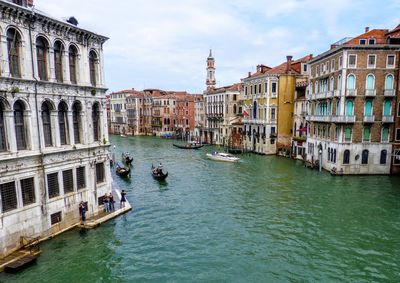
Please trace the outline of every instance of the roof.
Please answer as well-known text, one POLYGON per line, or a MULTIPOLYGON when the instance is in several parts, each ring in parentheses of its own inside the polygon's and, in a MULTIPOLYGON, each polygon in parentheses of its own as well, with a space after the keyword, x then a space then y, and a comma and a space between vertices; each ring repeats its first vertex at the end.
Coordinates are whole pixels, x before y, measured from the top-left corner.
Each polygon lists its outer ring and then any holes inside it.
POLYGON ((386 35, 388 32, 388 30, 386 29, 374 29, 359 35, 355 37, 344 43, 344 45, 359 45, 360 43, 360 39, 370 39, 374 38, 376 40, 375 44, 382 44, 386 43, 386 35))
POLYGON ((213 90, 209 90, 206 94, 214 94, 223 93, 229 91, 239 91, 243 90, 243 83, 236 83, 234 84, 217 88, 211 89, 213 90))

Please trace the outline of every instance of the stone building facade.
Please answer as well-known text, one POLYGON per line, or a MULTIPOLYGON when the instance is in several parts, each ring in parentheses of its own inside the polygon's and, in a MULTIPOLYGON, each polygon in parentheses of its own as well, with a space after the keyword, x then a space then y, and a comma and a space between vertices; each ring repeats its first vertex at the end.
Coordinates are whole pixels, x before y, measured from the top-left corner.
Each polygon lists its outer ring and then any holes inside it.
POLYGON ((0 215, 0 256, 4 256, 18 248, 22 239, 50 236, 79 222, 78 206, 81 200, 86 203, 89 216, 97 213, 104 193, 111 191, 111 177, 109 167, 109 148, 106 116, 103 62, 103 45, 107 38, 92 32, 82 29, 73 24, 52 18, 32 7, 32 1, 1 1, 0 6, 0 51, 2 58, 0 65, 0 215))
POLYGON ((398 75, 398 56, 399 45, 390 43, 387 36, 388 30, 372 30, 366 29, 365 33, 351 39, 347 39, 332 45, 331 49, 311 60, 310 65, 310 82, 309 86, 310 114, 307 118, 310 124, 307 140, 307 161, 314 163, 317 159, 324 169, 345 174, 386 174, 390 173, 394 120, 398 75))

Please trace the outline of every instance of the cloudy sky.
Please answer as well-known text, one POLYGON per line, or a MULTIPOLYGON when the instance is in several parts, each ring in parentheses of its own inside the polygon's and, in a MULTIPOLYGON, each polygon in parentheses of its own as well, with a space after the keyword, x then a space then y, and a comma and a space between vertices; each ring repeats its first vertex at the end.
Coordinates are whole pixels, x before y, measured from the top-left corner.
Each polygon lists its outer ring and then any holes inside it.
POLYGON ((133 88, 137 89, 154 88, 169 90, 186 90, 192 93, 200 93, 205 89, 206 59, 211 48, 216 61, 216 71, 217 87, 238 82, 250 71, 254 71, 257 64, 275 66, 286 60, 286 55, 293 55, 294 59, 309 54, 317 55, 329 48, 330 44, 348 36, 355 36, 363 32, 365 27, 390 29, 400 24, 400 0, 387 1, 361 0, 188 0, 34 0, 35 7, 58 18, 74 16, 78 19, 80 27, 85 28, 110 38, 104 47, 106 78, 106 82, 110 91, 133 88))

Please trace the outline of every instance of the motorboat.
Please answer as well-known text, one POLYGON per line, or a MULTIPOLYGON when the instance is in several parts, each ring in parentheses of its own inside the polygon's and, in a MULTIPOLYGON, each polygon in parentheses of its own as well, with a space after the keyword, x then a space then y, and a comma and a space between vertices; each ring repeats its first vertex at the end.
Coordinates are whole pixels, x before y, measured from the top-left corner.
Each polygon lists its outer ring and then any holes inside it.
POLYGON ((155 167, 153 164, 151 168, 151 173, 154 179, 159 180, 165 180, 167 178, 168 174, 168 172, 163 172, 163 169, 160 167, 155 167))
POLYGON ((241 159, 233 155, 228 153, 220 152, 214 152, 212 153, 208 153, 206 154, 209 159, 218 161, 233 162, 237 162, 241 159))

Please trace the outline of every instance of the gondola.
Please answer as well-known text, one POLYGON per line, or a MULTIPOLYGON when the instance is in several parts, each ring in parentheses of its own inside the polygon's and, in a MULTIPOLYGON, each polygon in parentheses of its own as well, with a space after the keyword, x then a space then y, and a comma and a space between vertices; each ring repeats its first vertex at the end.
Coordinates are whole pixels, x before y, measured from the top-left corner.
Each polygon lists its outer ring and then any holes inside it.
POLYGON ((153 164, 151 168, 151 173, 154 179, 159 180, 165 180, 167 178, 168 174, 168 172, 164 173, 163 170, 157 167, 153 167, 155 166, 153 164))
POLYGON ((133 157, 130 157, 130 155, 127 151, 127 153, 123 153, 122 156, 122 160, 125 164, 130 165, 131 165, 132 161, 133 161, 133 157))
POLYGON ((122 166, 117 165, 116 172, 117 175, 121 177, 126 177, 130 175, 130 168, 120 167, 122 166))
POLYGON ((203 145, 187 144, 183 145, 173 144, 173 146, 174 146, 181 149, 198 149, 202 147, 203 147, 203 145))

